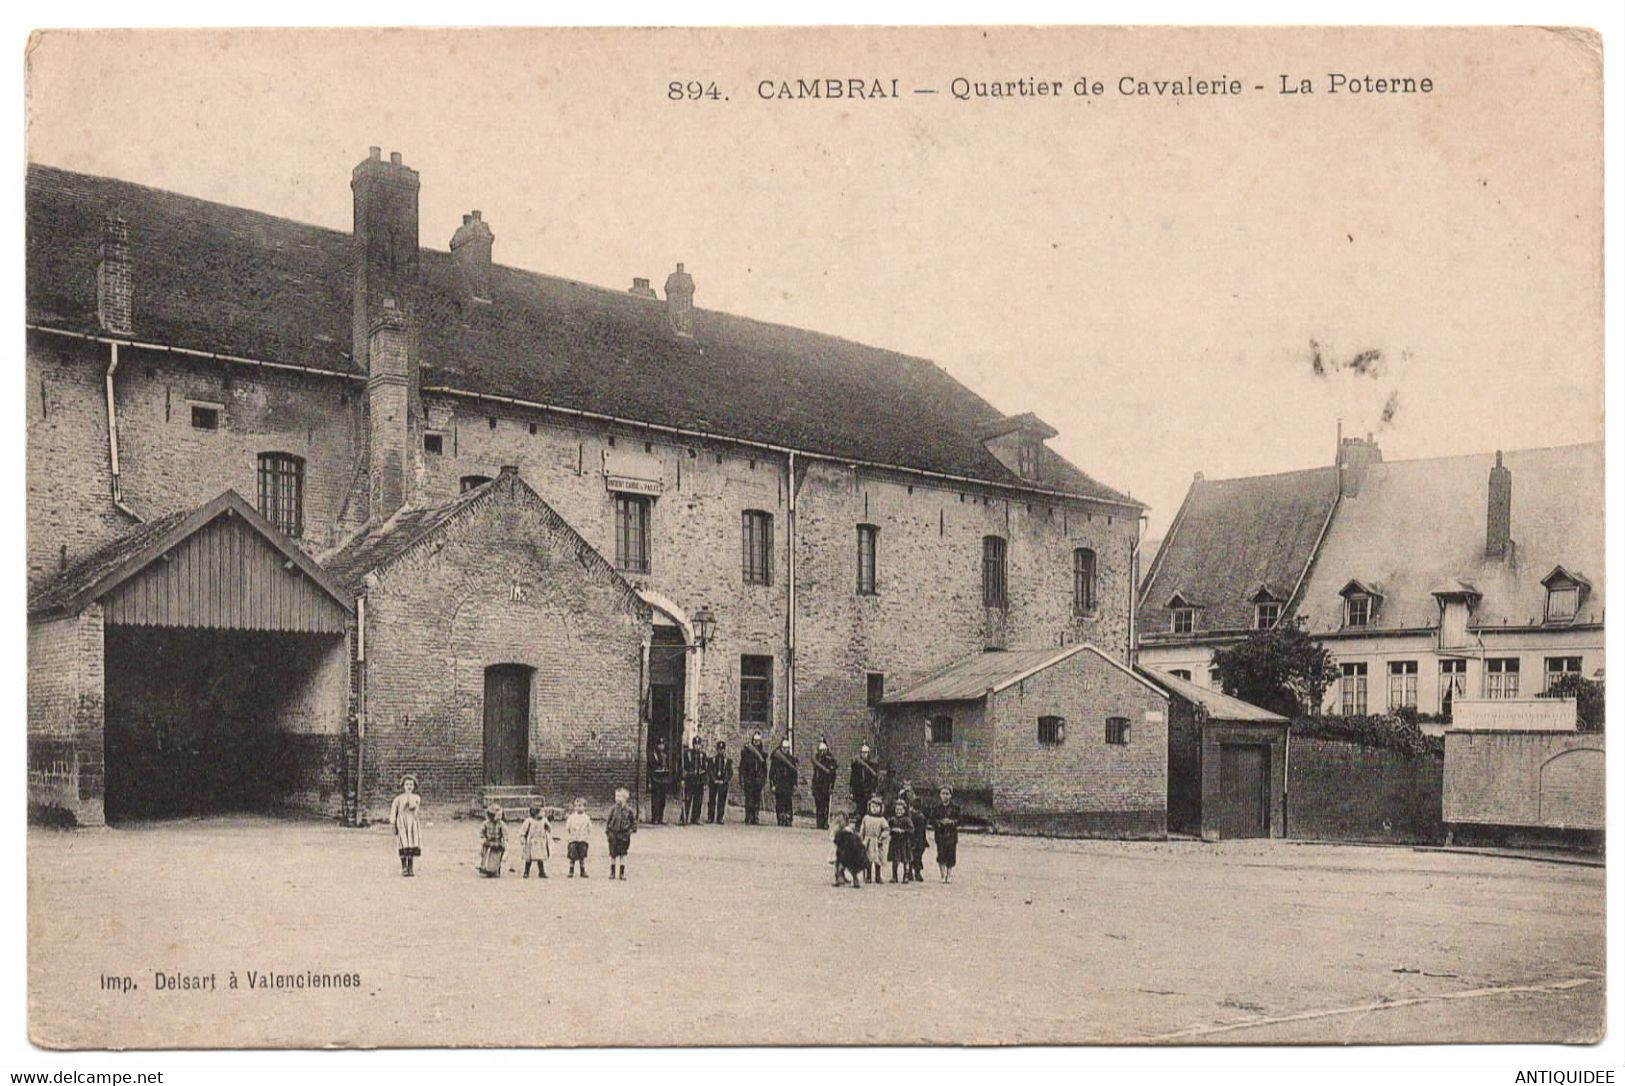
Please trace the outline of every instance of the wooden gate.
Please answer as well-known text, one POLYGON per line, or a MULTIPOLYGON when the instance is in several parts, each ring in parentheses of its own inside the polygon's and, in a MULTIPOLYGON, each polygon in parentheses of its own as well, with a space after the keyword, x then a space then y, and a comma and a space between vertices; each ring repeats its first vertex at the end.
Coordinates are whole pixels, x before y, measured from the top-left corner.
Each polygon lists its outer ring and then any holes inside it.
POLYGON ((494 665, 486 669, 484 685, 484 778, 487 785, 529 784, 528 757, 531 668, 521 665, 494 665))
POLYGON ((1218 818, 1221 839, 1264 837, 1270 836, 1269 807, 1269 748, 1264 744, 1220 744, 1220 789, 1218 818))

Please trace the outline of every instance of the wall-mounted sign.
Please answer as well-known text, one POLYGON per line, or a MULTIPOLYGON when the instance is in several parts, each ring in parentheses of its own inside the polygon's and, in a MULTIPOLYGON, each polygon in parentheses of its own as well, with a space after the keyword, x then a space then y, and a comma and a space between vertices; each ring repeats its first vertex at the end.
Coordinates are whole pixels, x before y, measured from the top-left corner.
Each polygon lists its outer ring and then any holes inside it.
POLYGON ((1146 710, 1144 714, 1144 719, 1146 723, 1164 723, 1164 712, 1160 710, 1146 710))
POLYGON ((612 475, 605 476, 607 490, 613 491, 658 496, 663 492, 663 482, 659 480, 651 480, 612 475))

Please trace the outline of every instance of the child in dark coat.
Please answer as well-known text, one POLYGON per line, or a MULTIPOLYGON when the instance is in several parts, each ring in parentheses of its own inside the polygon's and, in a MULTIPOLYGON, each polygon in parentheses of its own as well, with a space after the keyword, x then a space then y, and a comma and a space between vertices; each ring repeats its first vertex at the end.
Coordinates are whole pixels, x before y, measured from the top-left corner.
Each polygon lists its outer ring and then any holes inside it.
POLYGON ((890 838, 887 858, 891 865, 893 884, 899 882, 898 873, 901 867, 903 883, 913 882, 914 824, 909 814, 907 800, 900 794, 894 802, 894 812, 889 821, 890 838))
POLYGON ((953 793, 951 788, 945 785, 939 791, 940 804, 936 810, 933 822, 937 860, 942 883, 950 882, 953 869, 956 865, 958 830, 961 809, 952 800, 953 793))
POLYGON ((833 816, 833 837, 835 852, 835 886, 844 885, 849 875, 853 887, 861 890, 861 876, 865 873, 869 863, 868 850, 860 836, 850 826, 845 816, 838 813, 833 816))
POLYGON ((631 835, 636 832, 637 824, 636 814, 628 804, 629 792, 624 787, 615 790, 615 803, 606 817, 605 831, 610 857, 610 879, 616 879, 617 860, 619 864, 619 881, 626 881, 626 857, 629 851, 631 835))
POLYGON ((914 881, 923 883, 923 858, 928 846, 928 819, 917 798, 915 791, 910 785, 904 791, 908 804, 908 812, 913 823, 911 866, 914 881))

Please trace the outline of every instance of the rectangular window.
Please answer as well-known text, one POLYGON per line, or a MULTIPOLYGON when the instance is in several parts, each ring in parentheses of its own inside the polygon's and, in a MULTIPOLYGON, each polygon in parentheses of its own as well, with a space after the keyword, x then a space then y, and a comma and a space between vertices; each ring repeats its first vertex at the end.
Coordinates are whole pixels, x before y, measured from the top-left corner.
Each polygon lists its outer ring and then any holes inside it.
POLYGON ((1549 692, 1556 681, 1566 674, 1580 674, 1582 669, 1582 657, 1546 657, 1545 662, 1545 683, 1544 690, 1549 692))
POLYGON ((1176 634, 1188 634, 1194 631, 1195 612, 1193 608, 1180 608, 1174 610, 1172 616, 1172 632, 1176 634))
POLYGON ((866 676, 866 694, 867 704, 871 709, 880 706, 884 698, 885 686, 885 677, 883 673, 868 672, 866 676))
POLYGON ((947 744, 953 742, 953 720, 951 716, 944 715, 930 717, 926 722, 926 736, 928 744, 947 744))
POLYGON ((282 453, 264 453, 258 457, 258 510, 283 533, 293 537, 301 537, 303 528, 302 514, 304 461, 299 457, 282 453))
POLYGON ((443 455, 444 445, 443 435, 439 433, 424 433, 423 438, 423 446, 425 454, 436 455, 443 455))
POLYGON ((1486 660, 1484 692, 1485 698, 1504 699, 1514 699, 1518 697, 1520 659, 1516 658, 1494 658, 1486 660))
POLYGON ((1172 676, 1186 681, 1190 681, 1192 677, 1192 672, 1187 669, 1171 669, 1168 673, 1172 676))
POLYGON ((617 568, 625 572, 646 573, 650 572, 650 521, 651 499, 643 495, 617 494, 615 498, 615 551, 617 568))
POLYGON ((1222 689, 1222 682, 1220 670, 1216 667, 1210 667, 1208 671, 1209 685, 1214 689, 1222 689))
POLYGON ((1082 615, 1092 612, 1095 606, 1096 555, 1091 548, 1076 548, 1073 554, 1073 576, 1074 590, 1073 609, 1075 614, 1082 615))
POLYGON ((744 583, 756 585, 772 585, 773 534, 771 513, 747 509, 742 515, 742 567, 744 583))
POLYGON ((742 655, 740 659, 739 718, 741 723, 768 724, 771 716, 773 675, 773 657, 761 655, 742 655))
POLYGON ((1255 605, 1255 617, 1254 628, 1260 630, 1266 630, 1273 629, 1279 621, 1282 606, 1277 602, 1261 602, 1255 605))
POLYGON ((1455 697, 1462 697, 1466 695, 1466 673, 1467 661, 1463 659, 1446 659, 1440 661, 1440 714, 1450 716, 1452 703, 1455 697))
POLYGON ((1128 745, 1130 736, 1130 723, 1127 717, 1110 717, 1106 719, 1105 736, 1106 743, 1112 745, 1128 745))
POLYGON ((1418 661, 1391 661, 1388 666, 1389 678, 1389 709, 1417 708, 1417 691, 1418 661))
POLYGON ((490 477, 479 475, 467 475, 461 477, 459 483, 460 492, 464 493, 477 488, 491 481, 490 477))
POLYGON ((1006 552, 1006 540, 997 536, 988 536, 984 538, 983 557, 983 590, 984 606, 988 608, 1004 609, 1007 605, 1006 552))
POLYGON ((1368 712, 1367 691, 1367 663, 1344 663, 1341 667, 1341 704, 1342 714, 1346 716, 1364 715, 1368 712))
POLYGON ((877 569, 878 527, 871 525, 859 525, 857 529, 857 593, 865 595, 877 595, 877 569))
POLYGON ((1039 743, 1043 745, 1058 745, 1064 743, 1065 733, 1065 723, 1064 718, 1057 716, 1040 716, 1037 723, 1037 738, 1039 743))
POLYGON ((1369 624, 1371 609, 1371 600, 1369 596, 1361 595, 1350 595, 1346 601, 1346 618, 1345 625, 1351 627, 1364 627, 1369 624))
POLYGON ((207 431, 215 431, 220 428, 222 413, 222 405, 214 404, 192 403, 190 407, 190 421, 192 428, 207 431))

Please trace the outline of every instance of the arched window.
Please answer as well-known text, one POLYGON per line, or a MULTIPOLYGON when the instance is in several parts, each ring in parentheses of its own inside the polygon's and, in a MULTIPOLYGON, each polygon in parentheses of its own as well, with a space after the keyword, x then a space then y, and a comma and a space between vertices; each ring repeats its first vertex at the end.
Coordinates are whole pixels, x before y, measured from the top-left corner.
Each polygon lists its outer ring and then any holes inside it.
POLYGON ((1073 609, 1075 614, 1082 615, 1092 612, 1096 605, 1096 554, 1091 548, 1081 547, 1073 550, 1073 584, 1074 588, 1073 609))
POLYGON ((258 510, 273 524, 288 536, 301 537, 303 529, 303 496, 304 460, 291 454, 276 452, 261 453, 258 458, 258 510))

